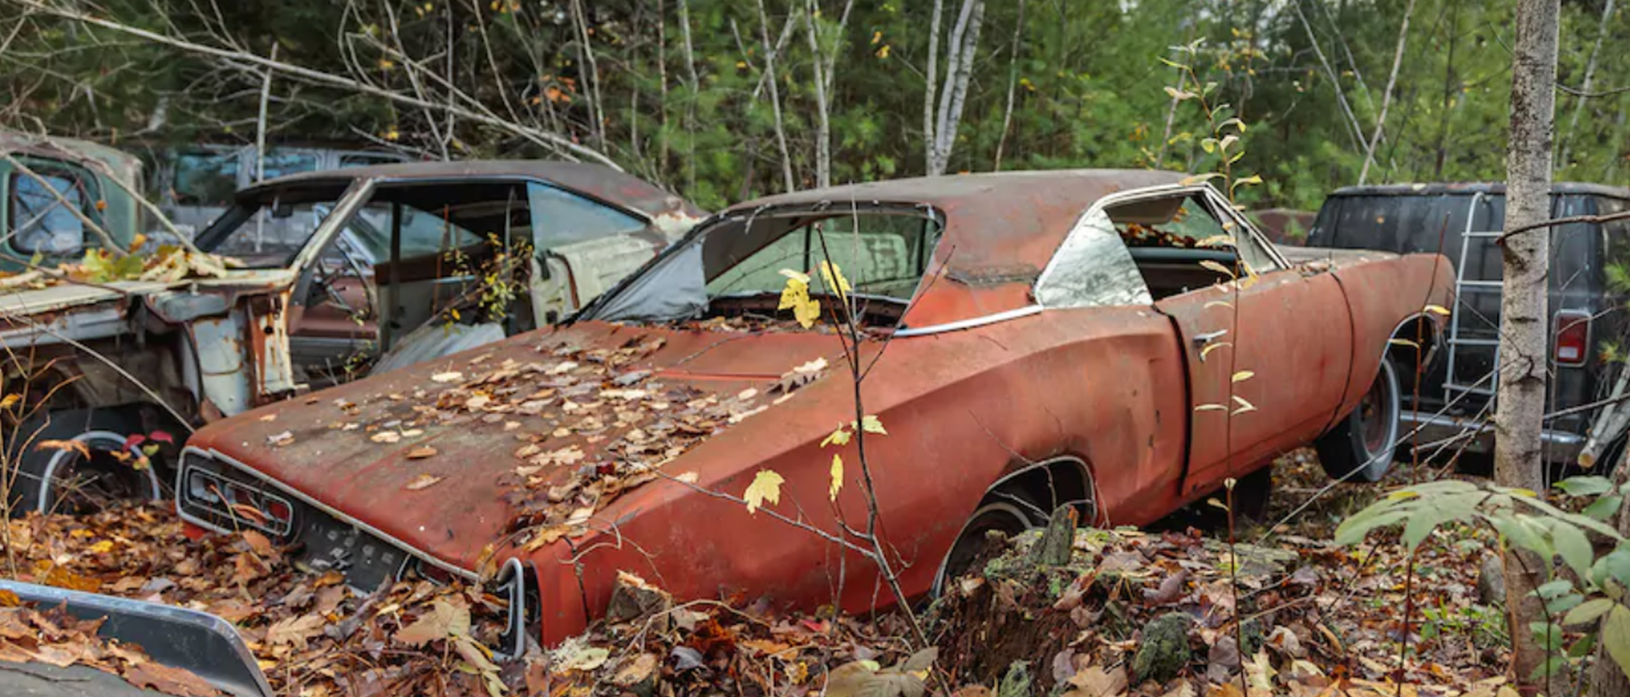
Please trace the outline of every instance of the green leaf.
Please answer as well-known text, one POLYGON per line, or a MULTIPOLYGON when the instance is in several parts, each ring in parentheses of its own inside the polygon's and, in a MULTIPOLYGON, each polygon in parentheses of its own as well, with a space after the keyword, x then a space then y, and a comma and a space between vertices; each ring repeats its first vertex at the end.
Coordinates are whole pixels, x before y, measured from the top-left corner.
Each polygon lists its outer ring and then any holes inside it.
POLYGON ((860 426, 864 432, 881 435, 888 435, 888 433, 879 419, 874 415, 865 415, 862 419, 860 426))
POLYGON ((1603 585, 1608 578, 1619 581, 1621 585, 1630 585, 1630 550, 1622 546, 1604 556, 1595 563, 1591 577, 1598 585, 1603 585), (1599 568, 1600 574, 1596 573, 1599 568))
POLYGON ((1623 672, 1630 677, 1630 610, 1622 605, 1615 605, 1609 612, 1603 626, 1601 642, 1623 672))
POLYGON ((1570 496, 1586 496, 1604 494, 1612 489, 1612 482, 1605 477, 1597 476, 1580 476, 1570 478, 1557 482, 1554 486, 1570 496))
POLYGON ((1558 597, 1572 590, 1573 586, 1571 582, 1565 579, 1557 579, 1541 585, 1533 591, 1535 595, 1543 599, 1550 599, 1558 597))
MULTIPOLYGON (((1547 659, 1535 668, 1530 676, 1530 680, 1538 681, 1550 676, 1564 673, 1567 663, 1567 659, 1559 655, 1550 655, 1547 659)), ((1560 639, 1554 643, 1558 645, 1549 649, 1553 651, 1560 648, 1560 639)))
POLYGON ((1577 625, 1592 622, 1610 610, 1616 603, 1608 598, 1596 598, 1585 602, 1569 611, 1563 619, 1563 625, 1577 625))
POLYGON ((1552 521, 1552 535, 1557 551, 1568 565, 1581 577, 1587 577, 1594 558, 1594 553, 1588 537, 1578 528, 1563 521, 1552 521))
POLYGON ((1568 648, 1567 655, 1571 658, 1582 658, 1590 654, 1595 645, 1596 633, 1588 633, 1568 648))
POLYGON ((1336 529, 1335 542, 1339 545, 1354 545, 1363 540, 1368 533, 1376 529, 1396 524, 1409 518, 1411 512, 1407 510, 1397 510, 1395 506, 1388 510, 1380 502, 1363 511, 1359 515, 1381 507, 1376 514, 1363 517, 1355 516, 1345 521, 1336 529))
POLYGON ((1593 519, 1606 522, 1615 514, 1622 505, 1623 497, 1617 494, 1610 494, 1599 498, 1584 509, 1581 514, 1593 519))

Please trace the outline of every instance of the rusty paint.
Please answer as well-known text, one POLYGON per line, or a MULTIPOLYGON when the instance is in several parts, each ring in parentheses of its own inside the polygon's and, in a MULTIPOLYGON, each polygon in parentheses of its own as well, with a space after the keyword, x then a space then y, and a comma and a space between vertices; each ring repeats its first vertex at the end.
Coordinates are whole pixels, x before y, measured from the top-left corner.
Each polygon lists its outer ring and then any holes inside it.
MULTIPOLYGON (((1232 314, 1205 303, 1233 295, 1209 288, 1149 305, 1046 310, 964 330, 895 339, 861 387, 867 412, 880 416, 890 434, 867 439, 882 524, 903 571, 900 584, 913 596, 927 591, 943 555, 992 484, 1028 462, 1064 456, 1085 462, 1093 480, 1088 494, 1111 524, 1146 524, 1203 495, 1226 475, 1253 472, 1281 450, 1307 442, 1352 407, 1374 376, 1392 330, 1426 302, 1446 298, 1442 258, 1417 255, 1340 262, 1330 274, 1294 268, 1265 274, 1239 297, 1238 361, 1219 353, 1201 364, 1192 339, 1215 328, 1235 329, 1232 314), (1230 435, 1193 407, 1226 398, 1232 370, 1258 373, 1233 387, 1262 413, 1239 417, 1230 435)), ((588 321, 514 337, 501 343, 337 387, 312 406, 285 402, 203 428, 189 444, 218 453, 449 566, 475 571, 497 543, 499 559, 520 555, 535 568, 544 611, 539 633, 550 644, 577 633, 607 601, 617 570, 635 570, 681 597, 712 597, 737 592, 806 607, 837 600, 847 610, 864 611, 877 603, 875 568, 810 533, 673 481, 658 481, 627 491, 595 515, 595 533, 528 553, 507 544, 517 511, 503 498, 517 440, 502 424, 467 418, 427 425, 411 444, 381 445, 335 427, 385 418, 398 395, 437 389, 430 376, 484 356, 483 365, 544 360, 558 347, 618 347, 659 337, 666 342, 637 366, 711 394, 772 385, 775 376, 820 356, 841 367, 842 349, 835 337, 813 333, 722 334, 677 327, 640 327, 588 321), (407 491, 404 484, 424 473, 445 477, 433 491, 407 491), (427 442, 446 457, 409 463, 407 449, 427 442), (278 448, 267 437, 293 426, 294 443, 278 448)), ((1175 182, 1181 175, 1143 171, 970 176, 875 184, 775 197, 735 208, 852 200, 900 201, 942 212, 947 222, 934 267, 967 270, 1044 266, 1081 212, 1108 192, 1175 182)), ((827 530, 866 517, 866 502, 859 486, 847 485, 833 507, 826 504, 832 450, 820 446, 834 426, 854 419, 853 382, 838 369, 765 412, 721 430, 663 467, 670 474, 696 472, 696 486, 740 495, 759 469, 777 470, 785 479, 780 509, 827 530)), ((913 327, 1029 306, 1028 285, 1017 281, 974 287, 953 281, 924 284, 906 317, 913 327)), ((575 434, 548 442, 552 449, 576 444, 592 459, 608 444, 575 434)), ((868 339, 859 351, 868 363, 884 345, 868 339)))

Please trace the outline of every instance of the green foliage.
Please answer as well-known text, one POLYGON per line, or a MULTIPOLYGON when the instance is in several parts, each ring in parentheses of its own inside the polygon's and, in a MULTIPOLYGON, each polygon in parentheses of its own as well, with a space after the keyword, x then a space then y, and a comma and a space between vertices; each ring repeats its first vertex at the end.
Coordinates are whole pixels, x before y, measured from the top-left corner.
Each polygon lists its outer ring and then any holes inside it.
POLYGON ((1630 586, 1630 542, 1605 522, 1630 490, 1630 483, 1617 488, 1603 476, 1570 477, 1554 485, 1559 494, 1588 504, 1580 514, 1567 511, 1529 490, 1450 480, 1403 487, 1345 520, 1336 530, 1337 544, 1356 545, 1374 531, 1402 526, 1401 541, 1412 553, 1434 530, 1448 523, 1484 524, 1500 533, 1502 546, 1531 552, 1545 560, 1559 559, 1573 574, 1563 574, 1537 587, 1535 594, 1544 605, 1545 619, 1527 627, 1547 657, 1535 676, 1558 674, 1571 662, 1587 656, 1592 645, 1583 641, 1571 646, 1563 646, 1564 626, 1601 624, 1600 640, 1625 674, 1630 675, 1630 613, 1625 592, 1630 586), (1594 534, 1614 544, 1609 552, 1598 556, 1589 536, 1594 534))
MULTIPOLYGON (((676 0, 581 2, 598 81, 588 67, 570 3, 404 1, 197 4, 180 0, 111 0, 97 5, 97 16, 214 46, 228 38, 245 52, 327 72, 408 95, 422 89, 442 102, 441 79, 459 87, 459 103, 569 137, 709 208, 781 190, 780 160, 764 73, 762 34, 773 44, 792 29, 775 63, 796 187, 814 183, 815 58, 805 34, 811 20, 805 0, 764 0, 769 26, 762 25, 755 0, 688 0, 689 55, 676 0), (433 64, 435 77, 412 84, 409 59, 433 64)), ((989 0, 950 171, 990 171, 1001 149, 1001 168, 1116 167, 1217 171, 1220 159, 1247 152, 1239 162, 1268 183, 1238 191, 1244 205, 1314 209, 1331 188, 1355 183, 1364 152, 1352 123, 1372 133, 1406 0, 1299 2, 1308 26, 1285 4, 1261 0, 1143 0, 1133 3, 1027 0, 1021 26, 1018 3, 989 0), (1222 154, 1211 122, 1190 110, 1173 110, 1169 87, 1178 83, 1183 64, 1201 80, 1186 86, 1251 126, 1222 154), (1338 89, 1354 113, 1350 120, 1337 101, 1338 89), (1309 29, 1332 70, 1317 59, 1309 29), (1169 47, 1198 47, 1179 57, 1169 47)), ((253 141, 262 75, 204 56, 41 15, 23 17, 21 4, 0 6, 0 26, 17 27, 0 72, 0 86, 15 102, 0 111, 7 125, 94 137, 133 147, 253 141)), ((1510 37, 1515 1, 1419 0, 1371 182, 1501 179, 1508 114, 1510 37)), ((819 43, 835 50, 829 95, 834 183, 919 174, 926 167, 921 120, 931 2, 853 3, 817 0, 819 43)), ((278 78, 268 119, 273 142, 371 139, 418 155, 462 157, 556 157, 550 150, 491 127, 335 87, 278 78)), ((1592 99, 1558 95, 1558 167, 1561 178, 1613 181, 1624 177, 1630 93, 1592 99)), ((1600 25, 1600 2, 1563 4, 1560 82, 1579 85, 1600 25)), ((1630 13, 1622 10, 1609 22, 1594 89, 1618 87, 1610 78, 1630 74, 1630 52, 1612 50, 1630 39, 1630 13)))

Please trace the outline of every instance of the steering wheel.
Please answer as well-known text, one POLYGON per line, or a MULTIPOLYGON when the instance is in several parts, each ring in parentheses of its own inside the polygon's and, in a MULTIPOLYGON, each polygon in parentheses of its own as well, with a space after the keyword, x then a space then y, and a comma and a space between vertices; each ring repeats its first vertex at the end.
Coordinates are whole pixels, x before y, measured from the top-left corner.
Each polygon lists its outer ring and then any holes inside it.
POLYGON ((338 281, 347 276, 352 276, 362 285, 368 305, 363 311, 371 310, 376 307, 375 289, 366 280, 367 275, 356 255, 350 247, 350 243, 342 236, 334 242, 349 273, 330 269, 328 264, 321 260, 314 267, 313 281, 334 304, 352 316, 360 316, 362 312, 355 308, 345 299, 336 286, 338 281))

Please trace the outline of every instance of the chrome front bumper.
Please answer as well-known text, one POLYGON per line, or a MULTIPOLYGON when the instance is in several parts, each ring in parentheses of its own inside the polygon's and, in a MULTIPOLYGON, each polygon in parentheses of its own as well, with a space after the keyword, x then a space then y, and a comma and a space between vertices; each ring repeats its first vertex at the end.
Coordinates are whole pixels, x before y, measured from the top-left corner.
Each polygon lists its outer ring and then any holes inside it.
MULTIPOLYGON (((1409 448, 1417 446, 1423 456, 1438 454, 1448 455, 1462 451, 1485 454, 1493 452, 1494 427, 1491 421, 1485 421, 1405 410, 1401 416, 1399 453, 1407 453, 1409 448), (1418 434, 1409 435, 1418 428, 1418 434)), ((1586 441, 1584 436, 1567 431, 1545 430, 1542 435, 1546 461, 1571 464, 1575 462, 1586 441)))

